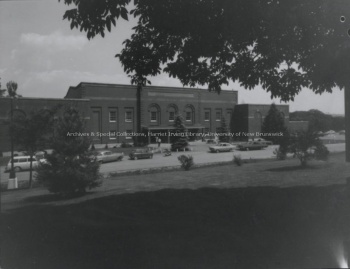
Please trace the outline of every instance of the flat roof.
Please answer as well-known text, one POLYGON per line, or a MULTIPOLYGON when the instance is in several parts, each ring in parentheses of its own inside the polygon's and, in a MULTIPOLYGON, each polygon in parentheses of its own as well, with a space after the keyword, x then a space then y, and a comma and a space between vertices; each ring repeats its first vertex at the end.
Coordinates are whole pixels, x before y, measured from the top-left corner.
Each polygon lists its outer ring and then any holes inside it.
MULTIPOLYGON (((246 105, 247 106, 256 106, 254 105, 259 106, 271 106, 272 104, 273 103, 269 104, 256 103, 258 104, 254 103, 250 103, 248 104, 238 104, 236 105, 242 106, 246 105)), ((274 104, 277 106, 289 106, 289 104, 274 104)))
MULTIPOLYGON (((15 98, 15 100, 41 100, 58 101, 90 101, 90 99, 80 98, 55 98, 37 97, 17 97, 19 98, 15 98)), ((13 98, 5 96, 7 97, 3 97, 0 99, 5 99, 10 100, 13 98)))
MULTIPOLYGON (((96 86, 101 87, 113 87, 118 88, 125 87, 134 88, 138 87, 136 85, 122 84, 102 83, 85 82, 81 82, 76 86, 72 86, 70 87, 76 89, 84 85, 96 86)), ((204 88, 184 87, 163 86, 161 86, 145 85, 144 88, 149 89, 161 90, 164 89, 184 90, 189 90, 208 91, 209 93, 209 90, 204 88)), ((239 92, 236 90, 222 89, 221 92, 239 92)), ((213 91, 211 91, 214 93, 217 93, 213 91)))

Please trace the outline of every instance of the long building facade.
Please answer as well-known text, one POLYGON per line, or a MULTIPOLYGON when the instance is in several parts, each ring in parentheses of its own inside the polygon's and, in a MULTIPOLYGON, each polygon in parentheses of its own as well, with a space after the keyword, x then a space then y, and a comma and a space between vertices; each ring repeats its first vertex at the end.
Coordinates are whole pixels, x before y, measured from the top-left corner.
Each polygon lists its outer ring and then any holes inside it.
MULTIPOLYGON (((223 118, 230 130, 238 130, 252 134, 261 130, 261 125, 271 105, 238 104, 238 92, 222 90, 220 94, 203 89, 147 86, 142 89, 139 107, 137 101, 137 86, 127 85, 92 83, 83 82, 74 87, 70 87, 65 97, 61 99, 39 98, 27 98, 23 97, 11 100, 11 98, 0 98, 0 151, 9 151, 9 137, 8 126, 11 104, 16 113, 28 113, 33 109, 50 108, 56 105, 68 105, 77 107, 87 122, 87 132, 91 133, 95 144, 105 144, 132 143, 139 133, 137 113, 140 106, 140 120, 141 130, 147 143, 154 143, 156 137, 161 138, 163 142, 170 142, 169 134, 173 128, 176 115, 182 115, 184 123, 189 133, 196 134, 213 134, 221 127, 223 118)), ((285 125, 289 124, 289 105, 277 105, 285 120, 285 125)), ((253 136, 241 137, 243 140, 253 136)))

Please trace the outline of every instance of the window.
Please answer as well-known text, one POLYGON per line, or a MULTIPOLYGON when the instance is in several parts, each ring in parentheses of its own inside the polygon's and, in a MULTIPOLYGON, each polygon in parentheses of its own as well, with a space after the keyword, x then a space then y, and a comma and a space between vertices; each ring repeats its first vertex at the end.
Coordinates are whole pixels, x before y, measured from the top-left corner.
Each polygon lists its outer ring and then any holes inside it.
POLYGON ((151 122, 157 122, 157 111, 151 111, 151 122))
POLYGON ((175 112, 174 111, 170 111, 169 114, 169 121, 172 122, 174 121, 175 117, 175 112))
POLYGON ((150 105, 148 109, 150 119, 151 125, 156 126, 154 125, 159 125, 160 123, 161 112, 160 108, 158 104, 153 103, 153 104, 150 105))
POLYGON ((167 109, 168 115, 168 121, 170 122, 174 122, 176 116, 178 112, 178 109, 176 105, 174 104, 170 104, 167 109))
POLYGON ((204 120, 206 121, 210 121, 210 111, 205 111, 204 120))
POLYGON ((221 115, 221 110, 217 110, 216 113, 216 121, 221 121, 222 113, 221 115))
POLYGON ((210 128, 204 128, 204 133, 209 133, 210 132, 210 128))
POLYGON ((110 111, 109 114, 109 121, 112 122, 116 122, 117 118, 117 114, 116 111, 110 111))
POLYGON ((188 111, 187 113, 186 111, 186 121, 192 121, 192 113, 188 111))
POLYGON ((126 111, 125 114, 125 122, 132 122, 132 112, 130 111, 126 111))
POLYGON ((194 122, 195 110, 193 106, 191 105, 187 105, 185 108, 184 113, 185 117, 185 121, 187 122, 191 122, 192 125, 194 122))
POLYGON ((110 134, 109 139, 111 140, 115 140, 116 138, 116 130, 110 130, 110 134))
POLYGON ((128 135, 130 134, 134 131, 130 130, 126 130, 127 135, 126 135, 125 139, 133 139, 131 138, 133 137, 128 135))

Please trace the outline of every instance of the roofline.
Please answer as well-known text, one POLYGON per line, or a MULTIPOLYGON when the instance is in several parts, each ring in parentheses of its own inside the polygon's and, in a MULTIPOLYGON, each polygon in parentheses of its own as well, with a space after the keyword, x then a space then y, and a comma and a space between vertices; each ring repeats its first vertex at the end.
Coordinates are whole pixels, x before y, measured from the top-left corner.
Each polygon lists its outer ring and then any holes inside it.
MULTIPOLYGON (((136 85, 124 84, 104 83, 85 82, 81 82, 76 86, 70 86, 70 88, 72 88, 76 89, 80 87, 85 84, 86 85, 99 86, 101 87, 106 86, 119 88, 122 87, 136 88, 136 85)), ((164 86, 160 86, 146 85, 145 88, 161 89, 165 88, 179 90, 198 90, 198 91, 202 90, 209 91, 208 89, 203 88, 183 87, 164 86)), ((235 90, 223 89, 220 91, 229 92, 238 92, 238 90, 235 90)))
MULTIPOLYGON (((37 97, 17 97, 19 98, 15 98, 15 100, 31 100, 35 99, 36 100, 45 100, 62 101, 67 101, 65 100, 72 101, 90 101, 90 99, 82 98, 83 99, 77 98, 55 98, 37 97)), ((0 100, 3 99, 9 99, 7 100, 13 99, 10 97, 1 97, 0 100)))
MULTIPOLYGON (((235 104, 237 105, 241 105, 242 106, 246 105, 249 106, 258 105, 267 106, 271 106, 271 104, 263 104, 261 103, 257 104, 253 103, 249 103, 247 104, 235 104)), ((274 104, 277 106, 290 106, 287 104, 274 104)))

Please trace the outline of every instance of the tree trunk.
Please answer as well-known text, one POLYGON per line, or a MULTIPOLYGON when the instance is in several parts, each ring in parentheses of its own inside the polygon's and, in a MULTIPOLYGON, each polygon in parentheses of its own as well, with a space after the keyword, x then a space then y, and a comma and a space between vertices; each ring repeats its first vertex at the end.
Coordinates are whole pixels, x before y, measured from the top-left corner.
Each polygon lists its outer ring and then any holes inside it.
POLYGON ((350 162, 350 82, 349 84, 345 86, 344 92, 345 100, 345 134, 346 152, 346 162, 350 162))
MULTIPOLYGON (((138 84, 137 87, 137 121, 136 119, 137 123, 135 124, 137 124, 136 129, 137 127, 137 133, 140 134, 141 132, 141 98, 142 84, 138 84)), ((138 134, 136 137, 136 144, 139 145, 140 143, 140 137, 138 134)))

